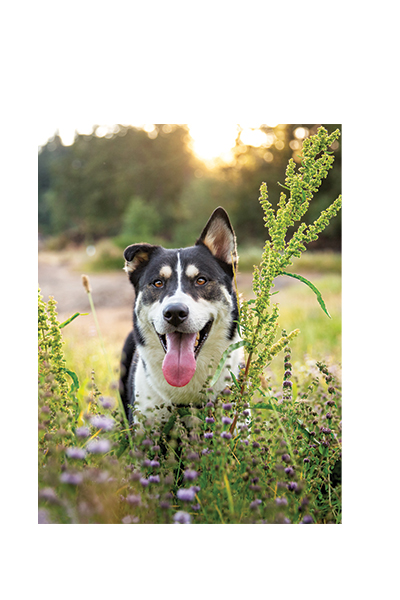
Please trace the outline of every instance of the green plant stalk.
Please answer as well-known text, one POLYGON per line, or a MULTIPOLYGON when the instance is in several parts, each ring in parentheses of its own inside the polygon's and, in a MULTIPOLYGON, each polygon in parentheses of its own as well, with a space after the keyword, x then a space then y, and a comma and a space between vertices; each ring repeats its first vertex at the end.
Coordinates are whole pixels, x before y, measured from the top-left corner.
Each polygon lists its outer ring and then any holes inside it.
MULTIPOLYGON (((84 282, 84 286, 87 292, 90 305, 99 339, 109 372, 112 380, 113 375, 111 367, 106 350, 104 344, 93 300, 91 292, 89 285, 86 286, 84 282)), ((128 437, 130 448, 132 450, 134 449, 133 445, 133 441, 131 436, 131 432, 128 420, 123 406, 122 401, 119 390, 117 390, 117 398, 120 412, 121 412, 128 437)))

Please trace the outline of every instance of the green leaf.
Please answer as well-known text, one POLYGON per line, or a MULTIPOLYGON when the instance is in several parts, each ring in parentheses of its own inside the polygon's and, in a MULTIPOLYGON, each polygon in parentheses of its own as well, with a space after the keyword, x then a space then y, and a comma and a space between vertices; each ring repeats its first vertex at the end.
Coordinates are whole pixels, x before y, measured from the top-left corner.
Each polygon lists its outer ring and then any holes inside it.
POLYGON ((86 316, 90 313, 81 313, 77 312, 68 319, 59 325, 60 329, 64 327, 74 320, 76 318, 79 316, 86 316))
POLYGON ((227 348, 223 354, 219 363, 216 371, 210 383, 210 387, 212 387, 216 382, 221 374, 222 371, 226 361, 230 353, 239 348, 244 346, 247 343, 243 340, 240 341, 232 344, 227 348))
POLYGON ((251 409, 266 409, 273 410, 275 407, 271 404, 269 404, 261 402, 258 402, 251 405, 251 409))
POLYGON ((76 373, 65 368, 64 371, 70 376, 73 381, 73 382, 71 385, 70 392, 73 393, 79 389, 79 381, 77 376, 76 373))
POLYGON ((232 371, 230 371, 230 374, 235 385, 240 391, 241 389, 241 387, 238 381, 237 380, 237 379, 232 371))
POLYGON ((303 277, 299 275, 286 272, 282 272, 281 274, 284 275, 297 279, 304 283, 316 294, 318 302, 320 305, 322 309, 329 318, 331 318, 321 294, 317 288, 310 281, 303 277))

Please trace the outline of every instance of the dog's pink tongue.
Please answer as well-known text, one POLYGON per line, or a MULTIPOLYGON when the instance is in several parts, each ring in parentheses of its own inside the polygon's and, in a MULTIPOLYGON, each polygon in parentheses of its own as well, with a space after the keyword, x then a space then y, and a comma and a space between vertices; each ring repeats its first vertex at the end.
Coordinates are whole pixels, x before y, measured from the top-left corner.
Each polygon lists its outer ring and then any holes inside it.
POLYGON ((194 375, 196 368, 196 362, 194 354, 194 346, 196 339, 196 333, 192 334, 186 334, 175 332, 176 333, 166 334, 167 346, 167 352, 163 362, 162 368, 165 379, 171 386, 178 387, 182 387, 188 384, 194 375))

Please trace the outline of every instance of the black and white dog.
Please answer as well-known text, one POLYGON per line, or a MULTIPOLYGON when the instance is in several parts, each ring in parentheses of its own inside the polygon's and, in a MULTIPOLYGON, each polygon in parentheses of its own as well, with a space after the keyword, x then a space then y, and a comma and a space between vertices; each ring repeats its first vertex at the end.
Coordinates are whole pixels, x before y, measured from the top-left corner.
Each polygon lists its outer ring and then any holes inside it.
MULTIPOLYGON (((160 246, 141 243, 128 246, 124 251, 125 269, 135 290, 134 325, 125 342, 122 354, 120 388, 123 404, 130 422, 132 422, 132 407, 137 408, 143 413, 153 408, 160 408, 162 418, 168 406, 197 405, 202 403, 201 391, 209 375, 215 372, 223 353, 231 344, 240 340, 237 327, 238 309, 233 277, 237 264, 236 238, 228 216, 224 209, 220 207, 214 211, 194 246, 182 249, 166 249, 160 246)), ((230 370, 236 374, 242 357, 241 348, 232 352, 213 390, 215 396, 224 389, 230 370)))

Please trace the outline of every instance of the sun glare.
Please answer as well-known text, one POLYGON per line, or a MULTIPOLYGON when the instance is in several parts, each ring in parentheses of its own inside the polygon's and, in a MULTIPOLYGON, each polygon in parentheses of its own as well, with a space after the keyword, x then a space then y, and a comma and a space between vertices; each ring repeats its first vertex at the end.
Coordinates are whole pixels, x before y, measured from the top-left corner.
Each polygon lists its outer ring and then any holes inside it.
POLYGON ((235 144, 238 133, 238 126, 235 124, 223 125, 225 124, 212 124, 208 123, 204 124, 188 124, 190 135, 192 139, 192 150, 201 160, 211 161, 219 157, 228 160, 231 156, 231 151, 235 144))

